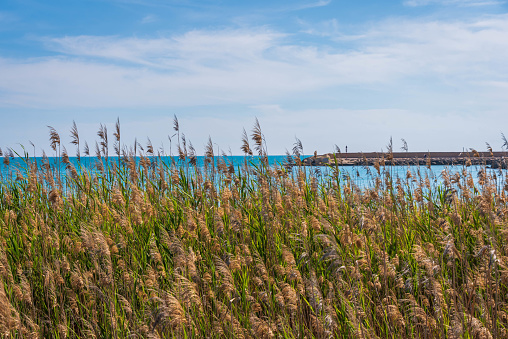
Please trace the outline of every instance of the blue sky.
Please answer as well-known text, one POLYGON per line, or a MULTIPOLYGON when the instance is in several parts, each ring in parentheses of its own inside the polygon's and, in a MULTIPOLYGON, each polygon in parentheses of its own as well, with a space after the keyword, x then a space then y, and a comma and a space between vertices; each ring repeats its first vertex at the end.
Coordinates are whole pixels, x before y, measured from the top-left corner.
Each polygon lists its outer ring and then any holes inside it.
POLYGON ((77 123, 81 138, 92 144, 101 123, 113 130, 114 122, 120 117, 124 141, 131 144, 136 136, 143 144, 149 136, 154 145, 168 147, 174 113, 178 116, 182 130, 200 153, 209 135, 225 151, 240 154, 242 127, 249 131, 257 116, 264 131, 270 154, 281 154, 292 147, 295 136, 302 140, 306 153, 333 151, 334 144, 352 151, 380 151, 392 136, 397 149, 403 137, 412 151, 461 150, 465 147, 483 150, 487 141, 498 151, 501 147, 500 132, 508 132, 508 5, 505 1, 485 0, 416 0, 370 1, 311 0, 289 1, 81 0, 49 1, 3 0, 0 5, 0 147, 18 148, 33 142, 39 150, 49 150, 47 125, 55 126, 66 143, 73 120, 77 123))

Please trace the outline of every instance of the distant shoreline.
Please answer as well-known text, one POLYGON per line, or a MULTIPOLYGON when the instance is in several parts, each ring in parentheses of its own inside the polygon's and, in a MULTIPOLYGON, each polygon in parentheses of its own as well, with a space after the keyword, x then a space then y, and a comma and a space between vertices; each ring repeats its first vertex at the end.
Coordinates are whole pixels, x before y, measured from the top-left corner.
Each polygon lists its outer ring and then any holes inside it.
POLYGON ((379 152, 332 153, 311 156, 304 159, 301 163, 306 166, 323 166, 328 165, 353 166, 366 165, 364 166, 387 165, 452 165, 486 165, 492 168, 508 168, 507 152, 483 152, 471 151, 469 152, 401 152, 385 153, 379 152))

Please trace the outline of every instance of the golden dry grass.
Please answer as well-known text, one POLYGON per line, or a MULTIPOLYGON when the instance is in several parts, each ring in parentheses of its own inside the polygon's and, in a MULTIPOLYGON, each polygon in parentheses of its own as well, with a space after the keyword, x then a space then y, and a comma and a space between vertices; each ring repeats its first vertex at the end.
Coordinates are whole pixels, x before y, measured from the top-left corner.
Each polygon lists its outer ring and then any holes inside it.
MULTIPOLYGON (((466 167, 456 174, 443 173, 443 183, 433 185, 426 175, 409 173, 403 178, 394 177, 389 166, 377 165, 372 187, 358 188, 351 179, 340 176, 340 168, 331 168, 329 176, 317 177, 303 167, 268 166, 264 160, 235 167, 213 154, 213 147, 207 147, 205 168, 190 166, 187 146, 178 144, 185 165, 166 164, 161 158, 141 156, 137 161, 126 152, 120 161, 102 161, 94 173, 85 167, 76 169, 69 158, 59 157, 68 170, 60 171, 46 161, 35 166, 33 158, 26 158, 25 172, 0 182, 0 336, 16 338, 360 338, 508 338, 508 247, 507 181, 502 172, 482 170, 476 183, 466 167)), ((255 151, 265 157, 266 147, 258 122, 254 130, 255 151)), ((107 128, 101 126, 97 151, 103 158, 107 153, 107 128)), ((51 147, 56 153, 61 147, 57 132, 51 128, 51 147)), ((253 154, 245 132, 242 148, 246 154, 253 154)), ((120 154, 120 129, 117 123, 115 150, 120 154)), ((73 145, 79 145, 78 129, 73 125, 73 145)))

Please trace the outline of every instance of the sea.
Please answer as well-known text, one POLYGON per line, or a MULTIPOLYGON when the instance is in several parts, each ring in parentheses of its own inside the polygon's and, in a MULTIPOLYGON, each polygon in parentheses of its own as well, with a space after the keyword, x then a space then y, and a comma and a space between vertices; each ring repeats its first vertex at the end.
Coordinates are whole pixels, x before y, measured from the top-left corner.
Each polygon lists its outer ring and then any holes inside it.
MULTIPOLYGON (((443 172, 446 171, 451 175, 465 170, 472 175, 475 182, 480 172, 485 170, 484 166, 472 166, 466 167, 462 165, 434 165, 430 167, 413 165, 396 165, 381 167, 381 174, 389 172, 391 177, 396 180, 398 178, 405 179, 409 171, 413 178, 428 178, 431 183, 440 185, 443 181, 443 172)), ((313 175, 319 180, 328 180, 333 175, 338 175, 343 180, 348 180, 360 187, 372 187, 379 176, 377 169, 372 166, 311 166, 303 168, 307 173, 313 175)), ((55 173, 66 173, 65 165, 60 157, 19 157, 9 158, 9 165, 3 158, 0 162, 0 181, 8 181, 13 180, 17 177, 27 175, 28 163, 35 163, 39 168, 45 162, 49 162, 55 173)), ((205 169, 205 156, 195 156, 195 165, 189 165, 189 160, 182 160, 177 157, 163 156, 146 157, 152 161, 161 161, 172 168, 196 167, 200 169, 205 169)), ((258 156, 218 156, 214 158, 217 165, 220 161, 239 170, 246 162, 254 168, 262 163, 263 158, 258 156)), ((69 157, 70 161, 78 171, 87 171, 91 173, 98 173, 98 159, 94 157, 83 157, 79 160, 75 157, 69 157)), ((290 172, 295 172, 295 168, 288 165, 288 157, 285 155, 267 156, 269 166, 276 167, 283 167, 290 172)), ((499 169, 487 169, 487 173, 491 174, 500 184, 505 183, 508 171, 499 169)), ((104 167, 108 162, 111 164, 120 162, 118 157, 112 156, 106 160, 103 156, 101 160, 104 167)), ((137 157, 135 161, 139 162, 141 158, 137 157)), ((301 156, 301 160, 309 156, 301 156)))

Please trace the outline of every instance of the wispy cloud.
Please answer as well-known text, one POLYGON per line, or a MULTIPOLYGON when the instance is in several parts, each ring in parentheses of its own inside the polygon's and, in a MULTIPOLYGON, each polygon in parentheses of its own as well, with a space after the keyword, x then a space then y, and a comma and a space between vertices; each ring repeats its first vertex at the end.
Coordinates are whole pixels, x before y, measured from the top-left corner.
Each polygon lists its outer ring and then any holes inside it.
MULTIPOLYGON (((17 16, 14 14, 10 12, 2 11, 0 11, 0 23, 5 23, 3 24, 11 23, 17 20, 17 16)), ((3 29, 1 28, 0 28, 1 31, 3 29)))
MULTIPOLYGON (((508 117, 495 112, 485 112, 481 115, 466 115, 461 112, 453 112, 431 115, 416 110, 396 109, 296 109, 290 110, 276 105, 257 107, 261 115, 261 121, 265 129, 267 140, 279 145, 287 145, 293 138, 295 131, 301 131, 297 136, 302 140, 306 154, 312 154, 314 150, 331 151, 334 144, 338 144, 343 150, 347 144, 352 151, 373 150, 380 151, 380 149, 373 149, 371 145, 386 145, 390 135, 394 136, 394 141, 396 145, 400 143, 398 138, 405 138, 409 145, 410 150, 416 151, 461 149, 465 145, 483 150, 485 141, 491 142, 497 149, 500 145, 498 135, 493 135, 491 127, 484 121, 498 121, 502 124, 508 123, 508 117), (454 136, 452 141, 450 136, 454 136)), ((284 149, 276 149, 280 154, 284 149)))
POLYGON ((432 95, 443 106, 472 110, 488 103, 489 109, 507 109, 503 91, 498 87, 508 79, 508 44, 508 15, 496 15, 472 21, 441 22, 437 21, 393 20, 380 23, 374 28, 358 32, 360 36, 348 49, 341 48, 341 44, 332 40, 327 46, 319 47, 313 44, 297 43, 290 34, 264 28, 233 30, 195 30, 183 34, 157 38, 126 38, 111 36, 73 36, 44 39, 45 45, 57 55, 50 57, 20 60, 0 59, 0 106, 9 107, 69 108, 192 107, 203 105, 266 105, 301 97, 316 98, 323 93, 339 93, 355 88, 359 101, 363 91, 393 91, 388 97, 399 106, 428 105, 432 95), (397 93, 407 92, 408 82, 416 84, 414 103, 404 103, 404 97, 397 93))
POLYGON ((294 7, 294 10, 299 10, 318 7, 323 7, 328 5, 333 1, 331 0, 318 0, 318 1, 301 4, 294 7))
POLYGON ((484 6, 488 6, 499 5, 505 3, 505 1, 481 0, 405 0, 403 3, 404 5, 414 7, 432 5, 430 4, 447 5, 452 5, 465 7, 484 6))
POLYGON ((158 21, 158 17, 155 15, 150 14, 143 17, 140 22, 143 24, 153 23, 154 22, 158 21))
POLYGON ((279 44, 279 40, 283 38, 284 34, 260 28, 251 30, 231 30, 209 31, 200 30, 190 31, 185 34, 159 38, 122 38, 111 36, 76 36, 48 39, 42 39, 48 49, 56 51, 66 55, 99 58, 104 62, 124 61, 154 68, 195 73, 192 67, 204 69, 213 69, 230 68, 239 63, 247 63, 251 61, 263 61, 263 54, 279 44))
POLYGON ((322 36, 337 36, 340 32, 338 21, 334 18, 335 19, 325 20, 318 23, 310 23, 299 18, 297 21, 301 26, 301 32, 308 34, 322 36))
MULTIPOLYGON (((245 29, 197 30, 155 38, 142 38, 110 36, 72 36, 42 39, 42 43, 53 56, 41 58, 11 59, 0 57, 0 107, 5 111, 15 109, 93 112, 135 110, 150 111, 206 111, 197 119, 181 116, 182 125, 193 126, 187 135, 197 145, 206 143, 202 136, 211 133, 215 142, 224 147, 231 146, 235 153, 240 148, 230 140, 236 130, 240 139, 241 127, 250 125, 256 115, 260 118, 272 153, 283 153, 283 146, 291 143, 295 133, 303 140, 308 152, 331 150, 334 143, 355 140, 355 145, 349 144, 349 150, 372 150, 372 145, 385 145, 389 135, 404 137, 413 150, 439 149, 440 145, 449 149, 459 149, 463 146, 481 147, 484 141, 492 142, 492 125, 483 121, 496 121, 496 125, 508 125, 508 99, 505 92, 508 87, 508 15, 494 15, 466 21, 406 20, 388 20, 356 31, 345 49, 343 45, 344 34, 330 24, 327 45, 320 46, 299 41, 291 34, 263 27, 245 29), (225 108, 241 113, 225 117, 217 113, 225 108), (358 136, 359 131, 369 137, 362 141, 358 136), (312 107, 317 101, 322 108, 312 107), (212 133, 226 130, 232 133, 212 133)), ((132 119, 124 125, 127 135, 149 136, 158 144, 157 135, 165 135, 162 126, 171 126, 171 121, 153 117, 145 121, 132 119)), ((18 139, 8 130, 2 138, 18 139)), ((307 27, 318 31, 326 26, 307 27)), ((91 127, 88 135, 95 136, 91 127)))
POLYGON ((180 2, 176 1, 164 1, 144 0, 106 0, 113 2, 123 4, 134 5, 150 7, 170 7, 176 3, 178 4, 180 2))

